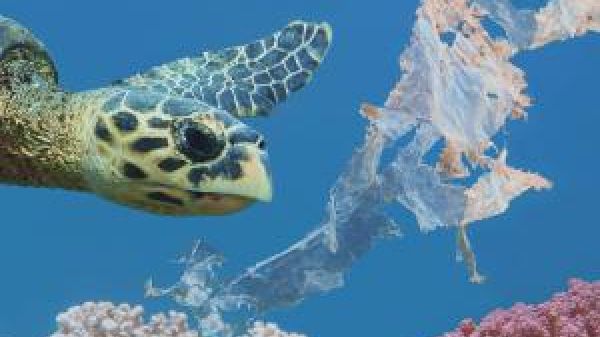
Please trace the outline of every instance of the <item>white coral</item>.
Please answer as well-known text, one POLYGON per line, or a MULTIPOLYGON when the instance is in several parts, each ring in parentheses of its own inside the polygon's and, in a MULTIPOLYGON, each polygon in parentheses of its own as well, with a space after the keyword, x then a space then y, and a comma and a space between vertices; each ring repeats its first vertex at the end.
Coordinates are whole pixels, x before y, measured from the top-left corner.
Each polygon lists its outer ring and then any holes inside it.
POLYGON ((152 316, 149 322, 144 322, 144 309, 140 306, 133 307, 127 304, 117 306, 108 302, 96 303, 89 302, 80 306, 76 306, 61 314, 57 318, 58 330, 50 337, 198 337, 199 333, 188 328, 186 314, 170 311, 168 315, 162 314, 152 316))
POLYGON ((282 331, 274 324, 270 323, 256 322, 253 328, 249 329, 248 335, 243 337, 307 337, 304 335, 293 333, 287 333, 282 331))
MULTIPOLYGON (((49 337, 199 337, 199 333, 189 328, 187 314, 171 311, 167 315, 159 314, 152 316, 149 322, 144 322, 144 309, 140 306, 133 306, 126 304, 116 305, 106 302, 97 303, 89 302, 79 306, 72 307, 67 311, 58 315, 57 320, 58 330, 49 337)), ((279 329, 276 324, 257 322, 244 337, 307 337, 303 335, 292 333, 287 333, 279 329)))

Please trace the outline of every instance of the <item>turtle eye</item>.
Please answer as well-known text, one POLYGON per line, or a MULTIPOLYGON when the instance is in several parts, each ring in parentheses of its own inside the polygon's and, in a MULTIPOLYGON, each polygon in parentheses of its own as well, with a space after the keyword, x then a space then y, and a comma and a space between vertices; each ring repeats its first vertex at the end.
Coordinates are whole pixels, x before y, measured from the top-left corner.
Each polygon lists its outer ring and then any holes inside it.
POLYGON ((206 125, 200 124, 191 120, 184 120, 175 125, 175 136, 177 145, 179 151, 195 163, 212 161, 220 156, 225 148, 225 138, 223 133, 219 133, 206 125))

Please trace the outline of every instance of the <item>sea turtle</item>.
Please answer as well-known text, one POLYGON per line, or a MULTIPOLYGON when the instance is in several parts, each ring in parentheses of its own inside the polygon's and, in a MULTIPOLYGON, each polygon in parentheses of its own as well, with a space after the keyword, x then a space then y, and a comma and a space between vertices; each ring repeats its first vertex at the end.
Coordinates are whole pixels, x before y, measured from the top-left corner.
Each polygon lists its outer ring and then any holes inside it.
POLYGON ((224 214, 240 210, 254 201, 267 201, 271 199, 271 184, 266 162, 265 141, 261 135, 241 122, 239 118, 268 115, 276 105, 307 84, 325 57, 331 41, 331 30, 328 24, 296 21, 268 37, 246 45, 210 52, 172 62, 95 90, 74 93, 64 91, 59 87, 56 67, 43 44, 29 31, 12 19, 0 17, 0 183, 40 187, 52 187, 91 192, 118 203, 152 212, 170 215, 224 214))

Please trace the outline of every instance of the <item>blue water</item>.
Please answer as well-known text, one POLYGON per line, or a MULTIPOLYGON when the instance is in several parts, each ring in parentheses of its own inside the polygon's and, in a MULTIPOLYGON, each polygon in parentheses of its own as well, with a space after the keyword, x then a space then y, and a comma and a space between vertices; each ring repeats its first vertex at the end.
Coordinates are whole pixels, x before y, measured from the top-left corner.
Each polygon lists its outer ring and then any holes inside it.
MULTIPOLYGON (((152 275, 158 283, 169 284, 177 279, 179 269, 168 262, 192 246, 194 239, 203 238, 226 253, 230 270, 238 270, 283 249, 309 231, 322 219, 327 191, 363 135, 364 122, 356 111, 361 102, 382 103, 398 76, 397 56, 407 43, 418 1, 325 2, 313 0, 291 2, 271 1, 225 1, 215 2, 172 0, 164 3, 135 0, 71 1, 3 0, 0 12, 21 22, 46 42, 58 64, 62 84, 71 91, 98 87, 137 71, 203 50, 243 43, 268 34, 296 18, 332 23, 336 39, 327 60, 311 85, 278 109, 278 113, 270 119, 250 121, 267 135, 276 187, 274 203, 257 205, 238 215, 220 218, 172 218, 150 215, 111 204, 89 195, 61 191, 0 187, 3 230, 0 239, 0 336, 39 337, 53 332, 55 314, 85 300, 105 300, 145 304, 149 311, 168 309, 171 303, 143 300, 143 282, 152 275)), ((526 70, 535 102, 527 122, 509 123, 510 158, 514 165, 542 172, 557 184, 551 192, 529 194, 517 200, 506 215, 475 225, 471 235, 488 282, 480 287, 468 284, 463 266, 454 262, 454 235, 449 230, 420 235, 409 213, 400 218, 406 235, 402 240, 382 242, 349 274, 346 287, 329 295, 310 299, 296 308, 278 312, 269 317, 287 329, 315 336, 433 336, 451 328, 463 317, 479 317, 491 309, 518 301, 537 302, 564 288, 568 277, 600 279, 598 208, 598 129, 600 121, 597 85, 600 74, 600 38, 597 34, 520 55, 515 61, 526 70)))

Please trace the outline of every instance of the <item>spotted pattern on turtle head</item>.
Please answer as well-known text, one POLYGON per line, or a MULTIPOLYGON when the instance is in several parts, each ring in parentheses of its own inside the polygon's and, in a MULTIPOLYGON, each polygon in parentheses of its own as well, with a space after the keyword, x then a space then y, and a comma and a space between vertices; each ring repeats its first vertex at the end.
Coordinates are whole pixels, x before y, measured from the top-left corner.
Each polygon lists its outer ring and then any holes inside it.
POLYGON ((219 203, 231 202, 227 195, 235 196, 236 206, 243 205, 244 192, 248 194, 246 203, 250 203, 252 184, 237 191, 238 182, 242 187, 248 180, 268 178, 264 162, 264 147, 262 136, 225 112, 196 100, 174 97, 160 93, 131 88, 114 88, 111 93, 103 95, 102 110, 96 117, 94 129, 96 151, 107 172, 113 172, 112 176, 121 179, 121 188, 104 182, 98 187, 102 194, 120 202, 161 213, 180 214, 205 212, 210 214, 214 209, 203 209, 197 205, 204 200, 206 204, 219 209, 219 203), (127 192, 122 191, 126 186, 127 192))

